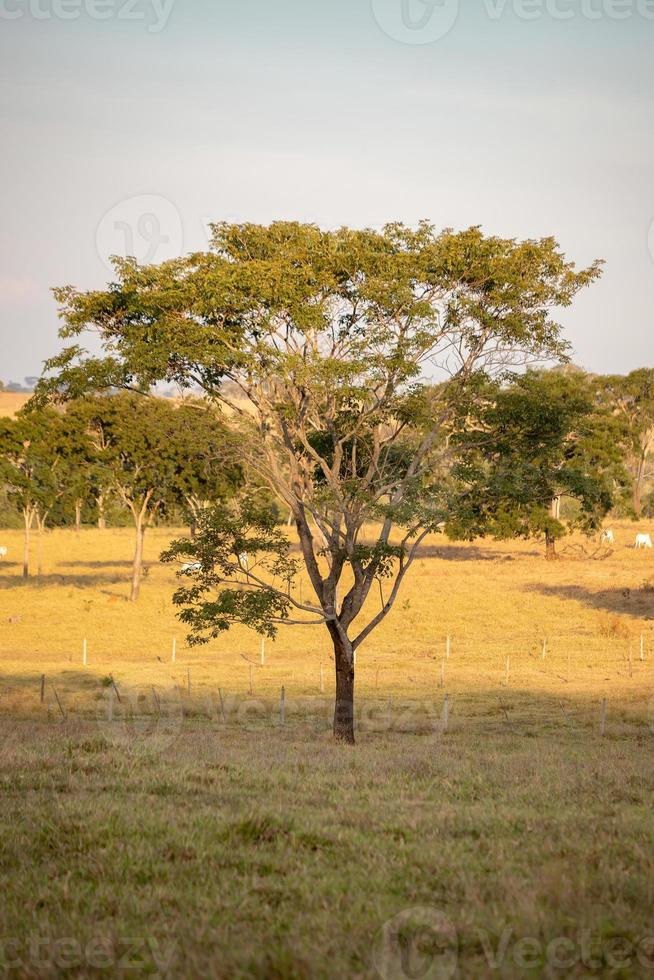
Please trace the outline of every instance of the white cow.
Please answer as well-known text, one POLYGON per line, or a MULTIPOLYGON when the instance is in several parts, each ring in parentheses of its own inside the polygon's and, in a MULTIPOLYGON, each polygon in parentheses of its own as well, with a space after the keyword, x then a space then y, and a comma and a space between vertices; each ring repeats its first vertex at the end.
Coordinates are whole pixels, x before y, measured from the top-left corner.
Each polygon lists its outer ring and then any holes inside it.
POLYGON ((8 548, 4 546, 0 547, 0 558, 4 558, 7 556, 8 552, 8 548))
POLYGON ((643 548, 648 549, 652 549, 653 546, 650 534, 645 534, 643 533, 636 536, 635 547, 636 550, 643 548))
POLYGON ((615 544, 615 538, 614 533, 612 529, 606 529, 602 531, 600 538, 600 544, 615 544))
POLYGON ((195 571, 199 571, 201 568, 201 563, 197 562, 190 562, 183 564, 180 570, 180 574, 188 574, 195 571))

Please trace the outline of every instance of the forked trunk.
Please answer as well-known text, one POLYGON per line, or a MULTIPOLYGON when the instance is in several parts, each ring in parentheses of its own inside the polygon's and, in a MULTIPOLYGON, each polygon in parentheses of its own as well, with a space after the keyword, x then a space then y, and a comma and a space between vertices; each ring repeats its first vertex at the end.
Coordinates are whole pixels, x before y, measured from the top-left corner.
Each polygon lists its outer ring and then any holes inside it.
POLYGON ((145 526, 141 521, 136 526, 136 540, 132 574, 130 601, 136 601, 139 595, 141 575, 142 573, 144 542, 145 526))
POLYGON ((556 540, 554 536, 547 531, 545 536, 546 540, 546 560, 557 560, 556 545, 556 540))
POLYGON ((334 736, 336 740, 349 744, 354 744, 354 677, 353 654, 351 644, 343 639, 337 632, 331 630, 334 648, 336 679, 336 696, 333 727, 334 736))

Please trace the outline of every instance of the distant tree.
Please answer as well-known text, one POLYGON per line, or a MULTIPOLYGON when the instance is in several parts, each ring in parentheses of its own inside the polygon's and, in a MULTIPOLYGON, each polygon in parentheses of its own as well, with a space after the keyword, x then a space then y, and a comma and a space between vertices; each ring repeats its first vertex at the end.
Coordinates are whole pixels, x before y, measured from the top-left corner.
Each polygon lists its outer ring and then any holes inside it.
POLYGON ((548 559, 556 557, 556 541, 567 532, 560 515, 560 498, 570 498, 578 504, 577 516, 568 525, 589 532, 597 528, 612 506, 615 493, 627 482, 623 462, 624 426, 606 406, 597 401, 592 381, 582 372, 528 372, 506 384, 487 384, 470 407, 461 433, 453 439, 457 459, 452 471, 458 483, 456 504, 447 529, 452 536, 471 537, 489 533, 499 538, 543 535, 548 559))
POLYGON ((29 577, 30 545, 31 532, 36 522, 38 534, 38 574, 41 574, 41 540, 51 508, 62 493, 58 449, 61 432, 61 415, 51 409, 44 408, 27 413, 23 408, 14 419, 0 418, 0 478, 5 487, 8 499, 22 517, 24 530, 23 578, 29 577))
POLYGON ((626 464, 631 477, 632 499, 632 507, 637 518, 641 516, 643 505, 643 492, 647 480, 654 471, 651 456, 654 451, 654 368, 640 368, 625 376, 611 376, 597 378, 597 385, 617 415, 625 423, 627 434, 626 449, 626 464))
POLYGON ((175 483, 175 494, 188 517, 193 538, 201 515, 218 502, 231 498, 243 481, 243 470, 238 464, 238 449, 236 444, 230 445, 230 436, 228 428, 215 411, 206 401, 196 400, 182 404, 176 411, 173 453, 177 456, 177 469, 175 483))
POLYGON ((135 531, 135 544, 131 579, 130 598, 133 602, 138 598, 142 574, 145 531, 166 503, 173 498, 177 460, 174 442, 176 433, 174 421, 175 409, 169 402, 159 399, 146 399, 123 393, 89 400, 79 409, 88 422, 88 430, 95 446, 98 462, 113 490, 131 515, 135 531))
POLYGON ((553 239, 519 242, 484 236, 479 229, 437 234, 431 226, 390 225, 382 231, 321 231, 313 226, 279 222, 270 226, 215 225, 212 251, 142 268, 132 260, 116 262, 116 280, 107 291, 82 293, 70 287, 57 291, 65 322, 62 337, 75 337, 92 327, 103 343, 106 357, 91 357, 76 343, 50 362, 40 397, 64 398, 112 386, 147 390, 159 381, 200 388, 230 408, 241 460, 291 511, 314 598, 302 598, 294 584, 298 563, 289 558, 287 538, 272 528, 250 497, 222 508, 204 521, 197 541, 180 543, 178 554, 196 555, 201 568, 178 595, 193 641, 202 642, 239 621, 271 636, 280 624, 313 623, 325 625, 333 644, 336 675, 335 738, 353 742, 354 654, 391 610, 422 541, 448 513, 450 486, 442 463, 450 433, 460 414, 457 403, 478 390, 480 374, 491 378, 531 359, 560 359, 567 350, 550 310, 570 304, 577 291, 599 276, 598 263, 580 272, 567 262, 553 239), (448 399, 432 405, 424 383, 435 374, 448 379, 448 399), (250 558, 245 568, 239 556, 245 550, 250 558))

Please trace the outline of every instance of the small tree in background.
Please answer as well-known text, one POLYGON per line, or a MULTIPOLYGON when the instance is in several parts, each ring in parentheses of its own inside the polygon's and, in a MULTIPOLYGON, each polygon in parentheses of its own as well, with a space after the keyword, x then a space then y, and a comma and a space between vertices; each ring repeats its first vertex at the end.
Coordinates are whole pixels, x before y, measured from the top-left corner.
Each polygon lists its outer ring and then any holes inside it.
POLYGON ((116 281, 105 291, 82 293, 69 286, 56 292, 65 322, 61 336, 71 339, 91 327, 100 337, 106 356, 94 359, 75 343, 47 365, 50 377, 40 385, 40 397, 64 398, 111 386, 148 390, 158 381, 198 387, 229 408, 239 440, 239 461, 291 510, 313 598, 303 600, 294 584, 296 569, 281 535, 272 532, 249 500, 204 522, 196 544, 184 542, 184 554, 194 554, 201 566, 190 587, 180 598, 193 641, 200 642, 240 621, 271 635, 281 623, 323 623, 333 643, 336 675, 335 737, 353 742, 354 654, 390 612, 422 541, 448 516, 452 496, 447 470, 450 436, 460 418, 459 403, 478 391, 480 376, 492 378, 533 359, 561 359, 567 351, 551 308, 569 305, 577 292, 599 275, 598 263, 580 272, 567 262, 553 239, 521 242, 484 236, 479 229, 438 234, 426 223, 413 230, 396 224, 381 230, 323 232, 314 226, 280 222, 271 226, 215 225, 212 251, 144 268, 132 260, 116 262, 116 281), (433 402, 424 386, 433 377, 447 379, 447 398, 433 402), (245 568, 239 558, 243 550, 252 558, 245 568), (229 380, 239 397, 222 386, 229 380))
POLYGON ((188 516, 192 537, 194 537, 200 517, 218 502, 232 497, 243 482, 243 471, 236 461, 238 456, 237 446, 233 445, 228 451, 230 436, 224 421, 206 401, 195 400, 181 405, 176 410, 173 453, 177 456, 177 470, 175 484, 175 494, 181 507, 188 516))
POLYGON ((454 515, 450 519, 447 532, 454 537, 472 537, 490 533, 498 538, 544 536, 547 559, 556 557, 555 543, 567 532, 558 508, 562 497, 577 503, 577 516, 568 522, 568 529, 576 527, 588 533, 597 529, 613 504, 614 494, 628 481, 623 462, 625 426, 595 395, 593 381, 580 371, 562 372, 529 372, 506 385, 487 385, 470 406, 464 431, 454 439, 459 455, 452 472, 461 485, 454 515))
POLYGON ((89 434, 95 446, 98 461, 110 485, 131 515, 135 532, 135 544, 131 579, 130 598, 133 602, 138 598, 142 574, 144 538, 146 530, 166 502, 172 499, 177 462, 173 446, 174 427, 173 418, 175 410, 167 401, 153 399, 147 400, 123 393, 102 398, 89 399, 83 407, 83 414, 87 421, 89 434))
POLYGON ((641 516, 643 507, 643 493, 647 481, 654 471, 651 455, 654 450, 654 368, 640 368, 625 376, 596 377, 596 385, 619 419, 623 422, 626 433, 625 460, 631 479, 632 508, 637 519, 641 516))
POLYGON ((0 418, 0 477, 5 487, 8 499, 22 517, 24 530, 23 576, 27 580, 29 572, 31 532, 36 521, 38 533, 38 574, 41 575, 41 548, 42 536, 50 510, 62 492, 59 469, 58 448, 61 436, 61 416, 51 409, 44 408, 28 413, 22 409, 14 419, 0 418))

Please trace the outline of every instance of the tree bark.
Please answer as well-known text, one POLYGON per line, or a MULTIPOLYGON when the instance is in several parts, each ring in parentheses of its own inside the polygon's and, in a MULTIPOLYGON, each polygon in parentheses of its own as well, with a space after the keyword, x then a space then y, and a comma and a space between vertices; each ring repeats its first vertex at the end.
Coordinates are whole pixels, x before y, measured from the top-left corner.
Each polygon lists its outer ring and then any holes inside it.
POLYGON ((99 494, 96 499, 96 503, 98 512, 98 520, 97 525, 100 530, 106 530, 106 523, 104 501, 104 494, 99 494))
POLYGON ((632 502, 636 518, 640 519, 642 512, 642 491, 645 467, 645 459, 639 459, 633 485, 633 498, 632 502))
POLYGON ((556 560, 557 556, 556 549, 556 540, 554 536, 547 531, 545 536, 546 542, 546 560, 556 560))
POLYGON ((81 528, 81 512, 82 502, 78 498, 75 502, 75 530, 78 534, 81 528))
POLYGON ((29 577, 29 562, 30 540, 30 533, 33 519, 33 515, 27 511, 23 511, 25 532, 24 537, 23 573, 23 578, 26 579, 29 577))
POLYGON ((141 519, 136 523, 136 540, 134 557, 133 562, 130 601, 137 601, 139 594, 143 560, 144 537, 145 533, 145 525, 141 519))
POLYGON ((43 573, 42 560, 42 553, 43 533, 47 519, 47 515, 42 519, 37 511, 36 517, 37 525, 37 577, 41 577, 43 573))
POLYGON ((334 736, 336 740, 347 744, 354 744, 354 680, 353 651, 350 643, 344 640, 335 627, 330 624, 329 627, 334 647, 336 678, 336 696, 333 727, 334 736))

